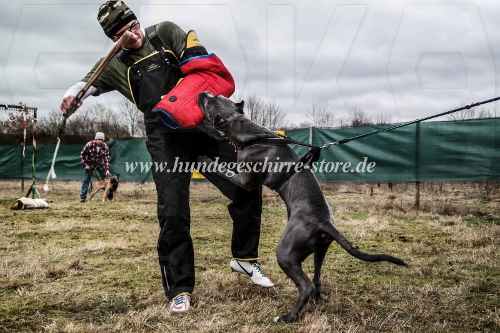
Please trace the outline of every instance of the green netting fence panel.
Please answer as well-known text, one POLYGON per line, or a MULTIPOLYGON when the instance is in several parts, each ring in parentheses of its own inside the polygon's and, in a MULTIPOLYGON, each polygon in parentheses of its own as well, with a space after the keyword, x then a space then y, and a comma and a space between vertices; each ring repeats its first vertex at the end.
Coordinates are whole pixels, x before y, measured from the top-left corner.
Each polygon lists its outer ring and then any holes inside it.
MULTIPOLYGON (((480 181, 500 181, 500 133, 500 118, 483 119, 447 122, 425 122, 374 135, 323 150, 319 161, 315 166, 315 173, 319 181, 342 182, 457 182, 480 181)), ((145 140, 134 140, 130 141, 109 141, 112 174, 120 174, 122 181, 147 182, 152 181, 151 168, 155 167, 146 148, 145 140)), ((0 146, 0 178, 5 179, 31 178, 32 169, 31 162, 33 146, 26 146, 26 157, 22 158, 22 146, 0 146)), ((287 135, 296 140, 320 146, 326 143, 366 133, 387 126, 370 126, 366 127, 323 129, 317 128, 286 131, 287 135)), ((59 149, 55 166, 56 180, 82 180, 83 171, 79 157, 83 145, 66 145, 62 144, 59 149)), ((36 178, 45 180, 49 171, 55 147, 38 145, 36 153, 36 178)), ((307 152, 307 148, 291 146, 301 156, 307 152)))
MULTIPOLYGON (((151 159, 149 154, 146 149, 146 140, 135 140, 131 141, 113 141, 107 142, 110 149, 110 156, 111 172, 114 174, 120 174, 124 181, 145 182, 153 181, 151 170, 151 159)), ((22 158, 22 146, 9 147, 0 147, 0 178, 5 179, 31 178, 32 171, 31 162, 31 158, 33 151, 33 146, 26 146, 25 158, 22 158)), ((83 179, 83 168, 80 161, 80 153, 84 145, 65 145, 61 144, 57 156, 54 168, 56 175, 56 180, 79 180, 83 179)), ((52 162, 55 146, 38 145, 36 151, 36 179, 46 179, 48 173, 52 162)))
MULTIPOLYGON (((500 118, 445 122, 424 122, 377 134, 322 150, 320 159, 315 166, 316 175, 319 181, 342 182, 456 182, 479 181, 500 181, 500 118)), ((388 126, 369 126, 363 127, 328 129, 313 128, 312 133, 312 144, 320 146, 326 143, 352 137, 387 127, 388 126)), ((287 131, 287 135, 299 141, 308 142, 304 140, 305 130, 287 131)), ((307 151, 305 148, 293 147, 301 157, 307 151)))

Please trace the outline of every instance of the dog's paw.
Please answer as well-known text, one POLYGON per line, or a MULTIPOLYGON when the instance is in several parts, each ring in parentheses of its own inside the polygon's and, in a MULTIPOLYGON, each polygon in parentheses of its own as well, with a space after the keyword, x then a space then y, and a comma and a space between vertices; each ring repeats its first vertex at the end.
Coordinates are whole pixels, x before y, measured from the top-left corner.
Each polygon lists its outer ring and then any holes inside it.
POLYGON ((297 321, 298 319, 296 315, 294 316, 289 313, 289 314, 281 316, 276 317, 274 320, 274 322, 279 323, 291 323, 297 321))

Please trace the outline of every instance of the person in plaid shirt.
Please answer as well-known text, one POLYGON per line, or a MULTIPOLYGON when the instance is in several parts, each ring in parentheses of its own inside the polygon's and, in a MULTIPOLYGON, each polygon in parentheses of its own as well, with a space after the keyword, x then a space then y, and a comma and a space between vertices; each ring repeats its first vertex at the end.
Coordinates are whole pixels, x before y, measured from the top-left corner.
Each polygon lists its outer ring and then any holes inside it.
MULTIPOLYGON (((94 140, 88 142, 84 147, 80 155, 81 162, 84 167, 84 175, 80 197, 80 202, 85 202, 89 185, 90 185, 92 175, 94 170, 97 171, 102 179, 106 178, 110 174, 109 169, 110 168, 109 161, 109 147, 104 142, 105 137, 103 132, 97 132, 94 140)), ((109 192, 108 199, 112 199, 113 195, 112 191, 109 192)))

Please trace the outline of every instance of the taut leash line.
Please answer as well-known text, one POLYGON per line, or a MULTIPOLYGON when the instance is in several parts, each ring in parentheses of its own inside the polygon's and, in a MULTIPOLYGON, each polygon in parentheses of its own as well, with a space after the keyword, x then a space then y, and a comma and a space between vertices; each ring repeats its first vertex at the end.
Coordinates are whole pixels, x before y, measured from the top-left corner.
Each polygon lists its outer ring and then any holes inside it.
POLYGON ((385 132, 406 126, 427 120, 449 114, 478 106, 484 104, 490 103, 495 101, 500 100, 500 97, 496 97, 491 99, 480 102, 475 103, 451 110, 443 112, 438 114, 417 119, 403 123, 398 124, 385 128, 348 138, 328 143, 320 147, 327 149, 333 145, 338 145, 369 136, 375 134, 385 132))

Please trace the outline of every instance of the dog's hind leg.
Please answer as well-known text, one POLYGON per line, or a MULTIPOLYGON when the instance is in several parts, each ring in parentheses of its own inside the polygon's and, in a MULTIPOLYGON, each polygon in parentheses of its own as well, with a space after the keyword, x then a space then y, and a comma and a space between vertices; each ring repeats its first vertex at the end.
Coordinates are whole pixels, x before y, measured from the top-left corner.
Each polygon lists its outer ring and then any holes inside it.
POLYGON ((92 191, 92 192, 88 200, 88 202, 90 202, 94 196, 101 188, 100 187, 96 189, 92 191))
POLYGON ((294 251, 293 248, 298 244, 286 244, 291 242, 283 241, 286 239, 287 235, 283 234, 282 238, 276 250, 278 264, 288 277, 293 280, 298 289, 298 299, 289 313, 285 315, 275 318, 275 322, 284 322, 289 323, 298 320, 298 314, 305 305, 314 292, 315 288, 314 284, 304 272, 301 263, 305 258, 304 253, 300 253, 300 251, 294 251))
POLYGON ((314 274, 313 281, 315 288, 314 294, 311 296, 315 299, 321 299, 321 271, 322 265, 331 241, 326 243, 317 245, 317 249, 314 255, 314 274))

